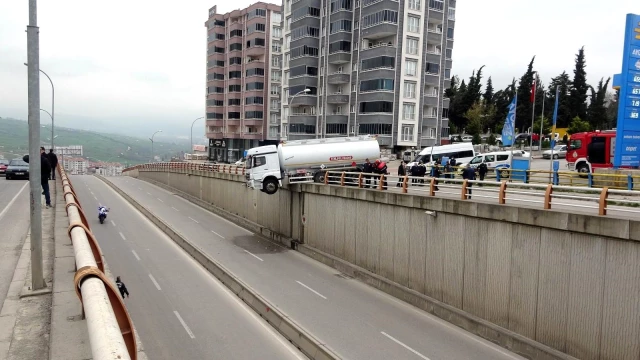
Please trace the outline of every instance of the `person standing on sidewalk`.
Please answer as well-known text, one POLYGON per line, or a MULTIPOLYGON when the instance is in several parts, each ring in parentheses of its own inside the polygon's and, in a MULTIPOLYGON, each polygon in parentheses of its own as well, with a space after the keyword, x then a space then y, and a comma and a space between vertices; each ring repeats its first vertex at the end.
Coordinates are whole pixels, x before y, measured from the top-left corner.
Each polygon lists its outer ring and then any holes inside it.
POLYGON ((41 183, 43 190, 43 194, 45 197, 46 207, 49 208, 51 207, 50 192, 49 185, 48 181, 51 174, 51 167, 45 148, 41 146, 40 150, 41 158, 40 156, 41 164, 41 183))
POLYGON ((50 151, 47 155, 50 163, 51 168, 50 177, 51 180, 55 180, 55 176, 56 168, 58 163, 58 159, 56 155, 53 151, 53 149, 50 149, 50 151))
POLYGON ((127 298, 128 296, 129 298, 129 293, 126 287, 126 286, 121 280, 120 276, 117 276, 116 280, 116 284, 118 288, 123 299, 125 299, 125 293, 127 298))

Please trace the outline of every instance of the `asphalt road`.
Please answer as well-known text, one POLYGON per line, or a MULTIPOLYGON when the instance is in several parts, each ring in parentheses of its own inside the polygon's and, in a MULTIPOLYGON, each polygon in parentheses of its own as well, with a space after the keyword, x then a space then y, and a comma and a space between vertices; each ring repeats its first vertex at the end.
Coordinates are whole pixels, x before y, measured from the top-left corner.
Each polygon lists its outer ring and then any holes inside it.
POLYGON ((0 309, 5 300, 14 272, 29 226, 29 188, 27 180, 6 180, 3 176, 0 180, 0 309))
POLYGON ((431 359, 521 359, 519 356, 413 307, 399 300, 355 280, 346 278, 336 271, 301 254, 273 244, 165 190, 140 180, 127 177, 110 177, 111 181, 209 254, 303 327, 346 359, 431 359))
POLYGON ((304 359, 304 356, 211 275, 112 189, 94 176, 72 176, 71 180, 112 272, 116 276, 121 276, 131 295, 125 301, 149 359, 173 359, 304 359), (101 225, 97 218, 97 204, 106 205, 111 210, 105 223, 101 225))

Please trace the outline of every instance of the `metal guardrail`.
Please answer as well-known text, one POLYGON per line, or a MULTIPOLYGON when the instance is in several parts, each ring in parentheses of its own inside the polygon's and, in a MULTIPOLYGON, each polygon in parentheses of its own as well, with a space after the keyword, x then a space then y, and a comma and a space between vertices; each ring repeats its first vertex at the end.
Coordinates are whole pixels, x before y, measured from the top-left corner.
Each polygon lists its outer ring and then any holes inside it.
MULTIPOLYGON (((439 178, 367 174, 359 172, 328 171, 324 179, 325 185, 352 186, 363 188, 374 188, 381 191, 393 191, 425 196, 440 197, 447 196, 467 200, 472 197, 487 199, 493 199, 499 204, 519 202, 520 203, 538 204, 544 209, 550 209, 554 206, 571 206, 591 210, 599 215, 606 215, 610 209, 621 213, 640 214, 640 190, 626 190, 629 180, 633 184, 640 184, 640 175, 590 174, 583 179, 577 173, 530 170, 520 173, 516 170, 504 169, 497 171, 491 168, 484 181, 461 179, 458 169, 449 172, 443 172, 439 178), (518 177, 529 182, 518 181, 518 177)), ((210 171, 222 173, 245 175, 244 167, 214 164, 197 164, 176 162, 174 163, 156 163, 139 165, 125 169, 124 172, 136 169, 144 171, 210 171)))
POLYGON ((62 183, 67 215, 69 219, 68 234, 71 240, 75 254, 76 270, 74 281, 76 292, 82 304, 83 315, 86 319, 93 360, 137 360, 137 345, 131 319, 122 300, 118 290, 105 275, 102 252, 95 238, 73 187, 63 167, 58 165, 58 170, 62 183))

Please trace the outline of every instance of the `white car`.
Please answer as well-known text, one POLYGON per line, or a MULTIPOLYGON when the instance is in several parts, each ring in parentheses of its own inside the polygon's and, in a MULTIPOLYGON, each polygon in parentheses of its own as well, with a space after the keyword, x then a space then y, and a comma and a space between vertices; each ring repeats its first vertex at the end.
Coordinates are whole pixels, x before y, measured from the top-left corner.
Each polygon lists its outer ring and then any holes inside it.
POLYGON ((556 145, 553 149, 553 153, 552 155, 552 150, 547 150, 542 153, 542 157, 545 159, 549 159, 554 158, 552 159, 566 158, 567 149, 567 145, 556 145))

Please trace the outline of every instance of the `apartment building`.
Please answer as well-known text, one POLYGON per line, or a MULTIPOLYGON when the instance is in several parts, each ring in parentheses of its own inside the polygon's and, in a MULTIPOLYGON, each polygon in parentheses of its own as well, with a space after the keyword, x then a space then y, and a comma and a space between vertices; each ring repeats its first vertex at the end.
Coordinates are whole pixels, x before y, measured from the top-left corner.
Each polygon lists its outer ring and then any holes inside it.
POLYGON ((378 135, 380 145, 389 153, 396 153, 408 148, 419 148, 448 141, 448 99, 444 97, 444 90, 450 86, 456 0, 283 0, 284 17, 282 126, 281 133, 283 139, 301 139, 372 134, 378 135))
POLYGON ((87 174, 88 162, 87 160, 81 157, 66 157, 65 155, 63 164, 66 172, 75 175, 80 175, 87 174))
POLYGON ((282 34, 282 19, 281 6, 259 2, 241 10, 237 10, 224 14, 218 14, 214 5, 209 11, 209 17, 205 24, 207 32, 206 135, 209 139, 209 159, 222 162, 233 162, 241 158, 245 150, 257 146, 278 143, 280 127, 281 60, 282 34))

